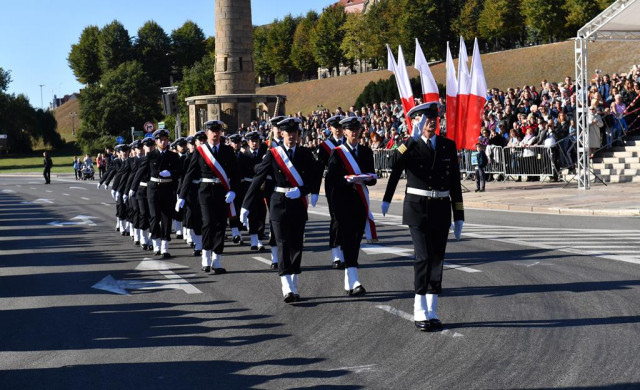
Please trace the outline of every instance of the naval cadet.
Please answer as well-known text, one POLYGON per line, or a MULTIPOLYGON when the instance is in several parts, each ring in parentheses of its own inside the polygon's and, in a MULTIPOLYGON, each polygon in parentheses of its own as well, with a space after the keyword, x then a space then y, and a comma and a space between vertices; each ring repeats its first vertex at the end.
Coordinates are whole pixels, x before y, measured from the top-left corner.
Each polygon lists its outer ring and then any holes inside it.
MULTIPOLYGON (((242 178, 238 195, 235 201, 236 207, 239 213, 245 196, 252 182, 255 175, 255 168, 261 162, 268 150, 265 144, 261 144, 261 136, 257 131, 253 131, 246 134, 247 148, 239 156, 238 161, 242 178)), ((264 233, 267 208, 264 201, 264 192, 261 187, 258 192, 249 208, 250 215, 248 228, 251 241, 251 250, 255 250, 262 251, 264 247, 259 235, 261 231, 264 233)))
MULTIPOLYGON (((243 244, 244 241, 242 235, 241 231, 243 227, 238 218, 230 218, 229 224, 230 223, 232 237, 234 243, 239 244, 243 244)), ((236 133, 228 137, 231 146, 235 155, 236 159, 238 159, 242 153, 242 138, 243 138, 240 134, 236 133)), ((237 195, 234 201, 234 206, 236 210, 236 215, 238 215, 241 207, 240 203, 243 198, 237 195)), ((240 196, 240 193, 236 194, 240 196)))
POLYGON ((140 226, 141 223, 139 206, 137 200, 133 197, 129 196, 135 175, 139 166, 139 161, 143 152, 142 142, 139 140, 131 143, 130 146, 133 154, 128 161, 130 172, 126 183, 122 192, 122 196, 128 208, 128 216, 132 225, 132 237, 135 246, 139 246, 144 240, 140 226))
MULTIPOLYGON (((282 116, 275 116, 269 120, 271 127, 269 139, 267 141, 267 146, 270 148, 276 148, 283 143, 281 131, 278 125, 278 123, 288 117, 282 116)), ((271 263, 270 268, 275 271, 278 270, 278 251, 271 221, 269 219, 269 228, 270 234, 268 243, 271 249, 271 263)), ((271 175, 268 175, 264 184, 264 198, 267 204, 267 209, 270 209, 270 204, 275 185, 275 181, 271 175)), ((264 229, 258 235, 264 235, 264 229)))
POLYGON ((407 114, 415 121, 411 138, 397 149, 391 158, 392 170, 382 202, 382 215, 386 214, 402 172, 406 170, 407 180, 406 191, 403 206, 402 224, 408 225, 415 250, 414 271, 414 323, 419 330, 428 332, 442 330, 443 326, 437 315, 437 299, 442 290, 443 265, 449 230, 453 212, 455 238, 459 239, 463 227, 464 212, 459 169, 455 143, 447 138, 436 135, 439 102, 427 102, 411 109, 407 114))
POLYGON ((156 149, 146 154, 146 159, 140 161, 140 166, 133 181, 139 181, 138 176, 149 175, 149 180, 147 188, 147 194, 150 216, 150 227, 155 255, 160 255, 164 258, 170 258, 169 245, 171 238, 171 228, 174 212, 173 206, 176 195, 177 180, 181 175, 182 168, 178 154, 169 151, 169 132, 165 129, 158 129, 153 134, 156 144, 156 149))
POLYGON ((345 266, 344 288, 347 295, 358 296, 364 295, 366 291, 359 279, 358 270, 358 258, 361 240, 366 231, 368 240, 373 241, 376 237, 373 216, 369 208, 369 197, 367 186, 374 186, 378 180, 374 172, 373 152, 366 145, 359 145, 359 138, 362 124, 360 117, 348 117, 342 119, 339 124, 344 130, 345 142, 334 148, 329 159, 326 177, 326 186, 331 188, 330 196, 337 224, 337 232, 344 256, 345 266))
MULTIPOLYGON (((114 151, 116 156, 109 164, 106 172, 100 180, 97 186, 98 190, 102 184, 104 185, 104 189, 108 190, 109 186, 115 175, 122 163, 121 159, 117 157, 120 154, 119 149, 123 145, 119 144, 114 147, 114 151)), ((115 232, 120 232, 122 223, 116 212, 116 221, 115 232)), ((116 194, 112 189, 111 194, 114 199, 116 194)))
MULTIPOLYGON (((182 171, 181 177, 178 180, 177 190, 181 187, 183 178, 186 173, 189 163, 187 151, 187 143, 186 138, 180 137, 172 143, 172 150, 175 150, 179 157, 182 171)), ((184 239, 183 225, 184 211, 182 210, 175 213, 173 222, 174 230, 176 235, 176 239, 184 239)))
POLYGON ((118 150, 118 158, 119 164, 113 177, 112 194, 113 197, 116 201, 116 215, 120 223, 120 231, 122 236, 130 236, 130 225, 128 221, 127 205, 122 196, 130 170, 128 162, 130 149, 130 146, 126 144, 120 144, 118 150))
POLYGON ((297 145, 301 131, 299 118, 287 118, 277 123, 284 137, 282 146, 272 147, 256 168, 256 173, 248 190, 242 205, 241 220, 246 226, 250 217, 250 209, 254 203, 256 197, 260 197, 260 188, 265 181, 268 175, 272 176, 275 182, 274 190, 270 200, 270 210, 269 217, 277 245, 278 257, 278 271, 281 280, 283 297, 286 303, 292 303, 300 299, 298 288, 298 276, 301 272, 301 265, 305 225, 308 218, 306 197, 317 179, 317 166, 312 153, 309 149, 297 145))
MULTIPOLYGON (((191 181, 187 182, 183 181, 182 185, 179 190, 178 194, 182 191, 182 187, 189 186, 188 195, 185 200, 184 211, 184 225, 187 229, 188 241, 193 248, 193 256, 202 256, 202 214, 198 196, 198 191, 201 181, 201 177, 192 176, 191 181)), ((185 171, 188 172, 188 166, 194 154, 199 152, 195 149, 206 142, 207 136, 205 131, 198 131, 193 136, 187 137, 189 152, 189 157, 185 171)))
MULTIPOLYGON (((329 159, 333 150, 344 143, 344 135, 343 128, 340 122, 346 117, 338 114, 331 117, 326 121, 331 131, 331 135, 318 146, 316 154, 320 172, 324 172, 329 163, 329 159)), ((332 267, 335 269, 345 269, 345 261, 343 252, 340 246, 338 230, 338 222, 335 213, 335 208, 331 194, 333 186, 333 182, 325 180, 324 189, 328 204, 330 217, 329 238, 329 244, 332 254, 332 267)), ((322 179, 322 175, 316 185, 311 196, 311 202, 314 207, 317 201, 322 179)))
POLYGON ((155 139, 147 137, 140 141, 141 148, 139 153, 138 168, 131 182, 128 194, 129 198, 134 200, 138 205, 138 224, 140 240, 140 245, 143 250, 153 250, 151 235, 149 230, 150 224, 150 214, 147 196, 147 188, 150 177, 149 171, 139 176, 137 171, 141 168, 143 160, 147 159, 146 155, 155 149, 155 139))
MULTIPOLYGON (((192 155, 187 173, 184 179, 186 184, 195 179, 202 178, 199 187, 199 200, 202 216, 202 271, 207 273, 222 274, 226 273, 226 269, 221 266, 221 256, 223 252, 227 218, 236 214, 233 204, 236 195, 235 190, 239 185, 239 172, 235 155, 231 147, 221 142, 222 130, 225 125, 223 121, 215 120, 205 122, 207 141, 196 148, 196 152, 192 155)), ((182 186, 175 208, 179 210, 183 207, 191 189, 191 186, 182 186)))

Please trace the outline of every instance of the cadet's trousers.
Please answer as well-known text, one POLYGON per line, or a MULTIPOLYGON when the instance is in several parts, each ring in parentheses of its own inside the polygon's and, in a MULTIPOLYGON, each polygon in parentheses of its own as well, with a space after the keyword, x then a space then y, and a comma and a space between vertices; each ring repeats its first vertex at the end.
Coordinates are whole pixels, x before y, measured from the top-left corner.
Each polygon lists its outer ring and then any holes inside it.
POLYGON ((184 221, 183 226, 194 231, 194 234, 198 235, 202 235, 202 214, 201 207, 199 201, 199 185, 191 183, 190 188, 185 204, 184 221))
POLYGON ((223 185, 218 183, 201 183, 199 189, 199 200, 202 216, 202 237, 203 241, 202 248, 205 250, 211 250, 217 254, 222 254, 224 249, 224 242, 226 226, 229 210, 229 206, 225 201, 225 196, 227 192, 223 185))
POLYGON ((340 210, 336 215, 336 228, 338 237, 343 254, 344 254, 345 268, 358 267, 358 260, 360 245, 364 233, 366 220, 367 216, 365 208, 362 204, 352 204, 349 209, 340 210))
POLYGON ((144 230, 148 230, 150 225, 149 220, 149 206, 147 198, 147 186, 140 186, 135 196, 136 200, 138 204, 138 224, 137 228, 144 230))
POLYGON ((149 181, 148 185, 147 194, 150 216, 150 220, 151 238, 171 241, 171 237, 172 221, 174 216, 175 196, 175 186, 171 183, 157 183, 149 181))
POLYGON ((306 221, 301 218, 292 217, 282 221, 271 221, 271 226, 273 230, 272 236, 276 240, 279 259, 278 266, 279 275, 301 274, 300 270, 303 246, 304 232, 306 221))

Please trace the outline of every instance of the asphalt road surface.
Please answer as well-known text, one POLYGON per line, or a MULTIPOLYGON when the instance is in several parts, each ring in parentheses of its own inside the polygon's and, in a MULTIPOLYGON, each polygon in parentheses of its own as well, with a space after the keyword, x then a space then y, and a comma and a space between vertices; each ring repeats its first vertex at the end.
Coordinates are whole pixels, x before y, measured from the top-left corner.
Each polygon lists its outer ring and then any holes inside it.
MULTIPOLYGON (((43 185, 40 177, 1 176, 0 181, 0 389, 177 389, 218 388, 463 389, 640 388, 640 232, 637 218, 573 217, 467 210, 462 241, 449 240, 439 315, 446 329, 439 333, 421 333, 414 328, 412 315, 413 295, 412 250, 408 229, 400 224, 401 203, 393 203, 388 216, 376 215, 381 242, 362 247, 360 278, 369 293, 360 299, 344 296, 342 271, 331 270, 328 244, 328 212, 324 201, 310 211, 300 283, 301 302, 291 305, 283 303, 278 275, 268 269, 269 251, 258 253, 228 242, 221 262, 230 273, 216 276, 200 273, 200 260, 183 241, 171 241, 172 259, 163 262, 133 245, 130 239, 114 232, 115 208, 108 192, 94 188, 96 183, 54 178, 51 185, 43 185)), ((379 202, 372 201, 373 211, 379 210, 379 202)))

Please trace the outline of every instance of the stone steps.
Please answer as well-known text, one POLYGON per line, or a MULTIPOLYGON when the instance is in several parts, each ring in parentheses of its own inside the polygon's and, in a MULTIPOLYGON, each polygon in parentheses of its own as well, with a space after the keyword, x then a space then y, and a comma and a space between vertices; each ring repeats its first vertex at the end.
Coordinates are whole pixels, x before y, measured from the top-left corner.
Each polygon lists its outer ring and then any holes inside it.
POLYGON ((640 136, 635 136, 625 140, 625 146, 617 146, 605 151, 601 153, 592 160, 592 168, 594 173, 603 179, 603 181, 612 183, 629 182, 640 182, 640 136))

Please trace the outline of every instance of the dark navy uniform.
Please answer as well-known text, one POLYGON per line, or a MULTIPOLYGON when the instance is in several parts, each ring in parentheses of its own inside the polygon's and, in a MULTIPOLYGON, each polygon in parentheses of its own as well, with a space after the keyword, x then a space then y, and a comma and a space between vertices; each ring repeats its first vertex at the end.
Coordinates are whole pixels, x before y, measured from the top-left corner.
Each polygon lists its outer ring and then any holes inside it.
MULTIPOLYGON (((183 225, 187 229, 194 249, 193 256, 201 256, 202 252, 202 215, 201 208, 198 197, 198 191, 201 181, 201 177, 192 176, 190 182, 185 182, 184 178, 178 193, 181 193, 184 186, 189 186, 187 199, 185 199, 184 212, 184 218, 183 225)), ((206 142, 207 137, 205 131, 199 131, 194 136, 186 138, 188 142, 195 146, 200 145, 195 141, 202 142, 206 142)), ((185 176, 194 153, 199 153, 194 148, 194 151, 188 153, 188 158, 186 162, 185 172, 185 176)))
MULTIPOLYGON (((150 250, 154 249, 151 240, 151 235, 149 231, 150 223, 150 214, 147 193, 148 182, 150 181, 150 174, 148 170, 140 175, 138 175, 138 171, 143 164, 143 161, 147 159, 146 152, 144 156, 139 157, 138 164, 138 168, 135 175, 133 175, 129 192, 129 196, 135 199, 138 205, 138 216, 139 228, 141 232, 141 246, 143 250, 150 250)), ((145 147, 151 152, 155 147, 155 141, 151 138, 146 138, 140 142, 145 147)))
MULTIPOLYGON (((334 269, 344 269, 344 255, 340 246, 340 237, 338 233, 338 222, 335 213, 335 209, 332 194, 331 196, 333 182, 325 180, 324 190, 326 195, 330 214, 329 245, 332 250, 332 263, 334 269)), ((332 135, 318 147, 316 153, 319 171, 322 172, 327 168, 331 154, 333 148, 340 146, 344 141, 344 137, 337 139, 332 135)), ((340 122, 345 117, 341 115, 335 115, 327 120, 328 125, 335 128, 342 128, 340 122)), ((321 176, 312 192, 314 194, 319 194, 322 178, 321 176)))
MULTIPOLYGON (((270 119, 270 123, 272 128, 272 136, 274 131, 277 133, 277 137, 273 137, 267 142, 268 149, 275 148, 283 144, 278 123, 287 118, 284 116, 277 116, 270 119)), ((269 244, 271 248, 271 261, 272 259, 271 269, 276 270, 278 269, 278 260, 279 262, 277 246, 273 229, 270 219, 269 221, 269 227, 270 231, 269 244)), ((272 196, 275 186, 275 181, 271 175, 267 175, 264 185, 264 198, 267 205, 267 209, 270 209, 271 196, 272 196)), ((259 236, 264 236, 264 231, 259 232, 259 236)))
MULTIPOLYGON (((255 198, 260 196, 260 188, 270 174, 275 182, 274 191, 271 196, 269 217, 276 241, 279 260, 278 265, 278 270, 283 286, 283 294, 287 303, 298 300, 297 287, 297 275, 301 273, 301 263, 305 225, 308 218, 307 211, 306 197, 310 192, 317 178, 317 165, 310 150, 300 146, 293 146, 290 150, 283 146, 284 152, 294 154, 290 158, 293 165, 299 174, 303 182, 302 186, 294 187, 278 164, 271 151, 267 152, 265 157, 256 168, 256 174, 243 202, 242 210, 248 210, 254 203, 255 198), (290 190, 300 196, 294 198, 290 198, 290 190)), ((278 123, 281 131, 299 131, 299 118, 288 118, 278 123)))
MULTIPOLYGON (((365 225, 369 217, 368 208, 357 189, 359 185, 348 181, 344 176, 351 175, 340 154, 343 150, 337 151, 338 146, 333 151, 329 160, 325 182, 331 189, 330 195, 337 224, 337 231, 344 255, 345 265, 345 291, 350 295, 362 295, 366 292, 359 280, 357 270, 360 245, 365 229, 365 225)), ((355 147, 345 142, 346 151, 353 157, 362 174, 374 173, 374 163, 372 150, 366 146, 356 144, 355 147)), ((359 118, 355 117, 343 119, 342 123, 346 131, 359 132, 361 125, 359 118)), ((377 179, 372 179, 363 183, 368 186, 376 185, 377 179)))
MULTIPOLYGON (((400 146, 392 156, 392 170, 383 200, 390 203, 402 172, 407 171, 407 186, 404 199, 402 223, 409 226, 415 251, 414 272, 414 282, 416 298, 414 305, 414 315, 417 327, 425 331, 441 328, 441 324, 435 315, 435 305, 438 295, 442 290, 442 278, 444 258, 452 213, 455 221, 464 221, 463 204, 459 169, 455 143, 447 138, 435 135, 427 139, 424 135, 417 139, 411 138, 404 144, 400 146), (434 308, 429 307, 428 298, 433 300, 434 308)), ((438 103, 425 103, 410 110, 409 115, 423 115, 422 127, 427 129, 426 120, 436 121, 438 103)))
MULTIPOLYGON (((239 215, 243 200, 252 182, 255 175, 255 168, 261 162, 268 150, 267 146, 263 144, 258 144, 257 150, 251 150, 248 146, 243 153, 239 154, 238 162, 242 179, 241 180, 240 187, 235 202, 239 215)), ((264 199, 264 192, 261 186, 249 209, 251 215, 248 228, 251 239, 251 249, 256 250, 262 250, 263 246, 259 238, 259 234, 265 230, 265 222, 267 209, 264 199)), ((246 134, 246 138, 258 141, 260 140, 260 136, 256 131, 246 134)))

